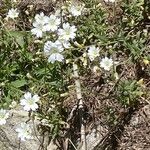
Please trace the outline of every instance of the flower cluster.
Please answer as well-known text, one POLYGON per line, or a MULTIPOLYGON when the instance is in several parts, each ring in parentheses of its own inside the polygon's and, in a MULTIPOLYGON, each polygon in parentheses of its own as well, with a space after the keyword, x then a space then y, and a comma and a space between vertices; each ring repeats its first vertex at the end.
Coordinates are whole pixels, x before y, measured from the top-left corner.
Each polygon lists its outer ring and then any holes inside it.
POLYGON ((52 14, 49 18, 47 15, 46 17, 42 11, 41 13, 36 15, 35 17, 35 21, 33 23, 33 27, 34 27, 31 31, 34 36, 35 34, 37 38, 41 38, 43 36, 43 32, 49 31, 53 32, 57 30, 60 24, 60 18, 59 18, 52 14))
POLYGON ((60 53, 63 52, 64 48, 69 48, 70 45, 69 40, 74 39, 76 35, 76 30, 77 30, 75 26, 72 26, 68 23, 64 23, 63 26, 63 28, 58 29, 58 40, 54 41, 56 42, 48 41, 44 44, 44 52, 45 56, 48 56, 48 62, 54 63, 56 61, 62 62, 64 60, 64 56, 60 53))
MULTIPOLYGON (((70 41, 74 39, 76 37, 76 33, 77 29, 75 26, 70 24, 66 21, 63 22, 60 28, 61 20, 61 16, 56 14, 51 14, 50 16, 46 16, 42 11, 40 14, 36 14, 34 18, 33 24, 33 28, 31 30, 32 35, 34 35, 38 38, 42 38, 45 33, 46 36, 47 32, 49 34, 55 35, 56 38, 57 36, 57 40, 53 41, 55 39, 46 41, 44 45, 44 55, 48 58, 48 62, 54 63, 56 61, 61 62, 64 60, 64 56, 61 54, 63 53, 65 49, 69 48, 71 46, 70 41)), ((32 112, 36 111, 38 108, 38 103, 40 98, 37 94, 33 95, 29 92, 26 92, 20 100, 20 105, 24 107, 23 108, 25 111, 32 112)), ((21 123, 16 130, 18 134, 18 138, 22 141, 24 141, 28 139, 32 139, 32 129, 30 125, 26 123, 21 123)), ((72 6, 68 8, 68 10, 73 16, 77 16, 81 15, 81 14, 83 7, 79 6, 77 7, 72 5, 72 6)), ((0 125, 6 124, 6 120, 9 116, 9 114, 6 110, 2 109, 0 111, 0 125)), ((16 19, 19 15, 19 13, 17 9, 11 8, 8 13, 7 18, 16 19)), ((12 104, 10 108, 14 108, 12 104)))
MULTIPOLYGON (((42 12, 40 13, 35 15, 33 23, 33 27, 31 30, 32 35, 37 36, 35 37, 40 38, 44 41, 43 47, 43 51, 44 55, 48 58, 48 62, 53 64, 57 61, 62 63, 65 59, 65 50, 70 48, 72 43, 74 42, 77 35, 77 27, 72 24, 68 22, 67 17, 62 16, 57 14, 58 12, 49 16, 47 16, 42 12), (46 40, 42 39, 43 35, 45 34, 46 40), (47 34, 50 36, 46 36, 47 34), (51 37, 51 39, 48 38, 51 37)), ((26 112, 27 110, 30 114, 30 112, 34 112, 39 108, 38 103, 40 99, 40 98, 37 94, 33 95, 32 93, 28 92, 26 92, 20 100, 20 104, 26 112)), ((18 138, 22 141, 24 141, 28 139, 32 139, 32 129, 30 125, 26 123, 21 123, 19 127, 15 130, 18 134, 18 138)), ((94 45, 92 45, 87 47, 89 48, 84 50, 86 50, 83 57, 84 65, 85 66, 86 66, 88 61, 86 59, 87 55, 92 63, 95 59, 99 59, 100 55, 100 48, 94 45)), ((77 5, 72 3, 67 9, 67 12, 70 12, 72 19, 81 15, 84 9, 84 5, 77 5)), ((117 64, 110 58, 106 57, 101 59, 100 63, 100 67, 107 71, 110 71, 114 64, 117 64)), ((6 123, 6 119, 9 117, 9 113, 6 110, 2 109, 0 111, 0 125, 4 125, 6 123)), ((7 18, 16 19, 19 15, 19 11, 18 13, 17 9, 11 8, 8 13, 7 18)), ((115 2, 115 0, 105 0, 105 2, 115 2)), ((96 72, 98 69, 97 65, 93 70, 96 72)), ((12 107, 13 109, 13 104, 12 107)))
MULTIPOLYGON (((33 95, 29 92, 26 92, 23 97, 22 99, 21 97, 20 104, 21 105, 22 105, 25 111, 35 111, 39 108, 38 107, 37 101, 38 102, 40 98, 37 94, 33 95)), ((18 131, 18 139, 19 137, 21 141, 24 141, 28 139, 32 139, 33 138, 32 134, 32 130, 29 124, 25 123, 21 123, 19 127, 16 130, 17 133, 18 131)))
MULTIPOLYGON (((112 58, 104 57, 106 58, 102 58, 100 62, 100 67, 107 71, 110 71, 114 64, 117 64, 117 62, 113 62, 112 58)), ((91 45, 88 49, 88 53, 87 51, 88 56, 91 61, 95 61, 93 60, 98 57, 99 55, 100 57, 99 51, 100 53, 100 49, 99 48, 94 46, 93 44, 92 47, 91 45)))
POLYGON ((64 48, 68 48, 70 47, 70 43, 69 41, 74 39, 76 36, 76 32, 77 30, 75 26, 73 25, 71 26, 68 22, 62 24, 62 28, 59 28, 59 26, 61 22, 60 19, 61 21, 60 17, 57 16, 59 15, 50 15, 50 17, 47 16, 46 17, 42 11, 40 14, 36 14, 35 16, 35 20, 33 23, 33 27, 34 27, 31 31, 34 36, 35 34, 37 38, 41 38, 42 37, 44 32, 48 31, 53 33, 54 34, 58 37, 56 41, 55 42, 51 41, 47 41, 44 45, 44 55, 48 57, 48 62, 54 63, 56 61, 62 62, 64 60, 64 56, 61 53, 63 52, 64 48))
MULTIPOLYGON (((38 106, 36 103, 39 99, 38 95, 34 95, 32 98, 31 93, 28 92, 24 94, 24 99, 19 100, 22 102, 19 104, 24 105, 24 110, 28 110, 27 111, 31 110, 35 110, 39 107, 38 106)), ((21 141, 25 141, 27 139, 32 139, 32 130, 29 124, 23 123, 21 123, 20 128, 19 126, 16 130, 17 133, 18 131, 18 137, 19 137, 21 141)), ((6 118, 7 120, 9 116, 9 112, 3 109, 0 109, 0 125, 2 125, 6 124, 6 118)))

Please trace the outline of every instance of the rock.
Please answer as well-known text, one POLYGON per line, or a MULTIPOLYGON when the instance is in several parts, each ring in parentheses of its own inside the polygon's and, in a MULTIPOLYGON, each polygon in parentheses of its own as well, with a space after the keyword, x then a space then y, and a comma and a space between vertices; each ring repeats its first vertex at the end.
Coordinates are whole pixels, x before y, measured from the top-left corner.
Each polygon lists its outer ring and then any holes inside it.
POLYGON ((86 136, 87 148, 87 150, 93 150, 95 147, 96 146, 98 145, 100 141, 101 141, 108 131, 109 130, 105 127, 101 125, 97 125, 96 129, 92 129, 90 133, 86 136))
MULTIPOLYGON (((38 150, 40 143, 38 139, 36 138, 32 139, 34 140, 29 140, 21 142, 19 140, 17 134, 16 129, 22 122, 26 122, 28 119, 28 113, 20 108, 16 108, 15 110, 11 110, 10 113, 12 116, 8 119, 6 124, 2 126, 0 126, 0 150, 32 150, 38 150)), ((31 121, 27 123, 29 123, 29 124, 33 124, 32 123, 31 121)))

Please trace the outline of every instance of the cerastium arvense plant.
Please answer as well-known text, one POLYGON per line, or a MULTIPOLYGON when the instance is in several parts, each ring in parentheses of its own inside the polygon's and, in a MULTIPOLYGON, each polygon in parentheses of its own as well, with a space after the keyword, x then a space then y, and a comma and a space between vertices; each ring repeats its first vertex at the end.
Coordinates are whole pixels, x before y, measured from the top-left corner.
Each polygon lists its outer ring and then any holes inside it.
MULTIPOLYGON (((64 137, 70 141, 69 148, 73 147, 76 149, 87 150, 86 135, 86 123, 85 110, 89 109, 86 101, 84 98, 92 95, 98 88, 100 97, 99 101, 95 98, 99 103, 108 98, 117 100, 121 103, 123 107, 127 107, 134 106, 138 98, 142 96, 141 88, 137 83, 136 79, 140 81, 140 77, 135 77, 128 81, 122 79, 122 77, 127 70, 126 69, 131 65, 139 66, 145 68, 149 65, 148 49, 147 44, 149 39, 147 26, 142 26, 141 22, 146 19, 146 10, 142 0, 134 1, 129 6, 128 1, 119 3, 113 0, 108 0, 101 3, 98 1, 84 0, 81 2, 71 1, 65 3, 60 6, 55 8, 53 12, 47 13, 43 11, 37 12, 33 18, 26 9, 25 13, 28 14, 27 23, 22 21, 21 11, 17 6, 17 2, 9 3, 9 9, 3 11, 6 13, 0 17, 0 35, 0 49, 1 47, 0 60, 1 67, 0 74, 0 96, 1 100, 0 107, 0 125, 4 125, 9 117, 9 110, 14 109, 18 105, 29 114, 29 119, 34 122, 34 118, 39 121, 38 127, 44 131, 49 131, 48 139, 61 139, 64 137), (93 85, 88 81, 91 87, 98 85, 95 91, 90 93, 90 88, 84 86, 82 79, 87 75, 94 73, 93 77, 98 76, 98 81, 93 85), (72 124, 68 122, 74 118, 74 114, 78 114, 79 129, 74 128, 75 130, 73 135, 77 135, 76 131, 80 132, 79 136, 74 138, 69 134, 72 124), (71 111, 64 104, 65 100, 69 97, 70 87, 73 87, 72 94, 76 100, 74 106, 71 111), (73 141, 73 138, 77 140, 80 139, 80 142, 73 141)), ((16 129, 19 139, 23 141, 34 138, 33 131, 33 126, 26 121, 20 124, 16 129)), ((33 7, 31 4, 28 8, 32 12, 33 7)), ((90 118, 91 111, 89 110, 90 118)))

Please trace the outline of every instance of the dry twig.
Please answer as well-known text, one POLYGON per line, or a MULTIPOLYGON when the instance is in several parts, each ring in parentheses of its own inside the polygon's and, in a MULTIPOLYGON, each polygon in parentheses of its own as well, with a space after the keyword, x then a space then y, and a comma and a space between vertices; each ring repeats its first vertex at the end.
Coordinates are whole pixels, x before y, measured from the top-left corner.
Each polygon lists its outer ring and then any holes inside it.
POLYGON ((81 135, 81 143, 82 145, 80 149, 83 150, 87 150, 86 137, 85 131, 85 127, 83 115, 83 99, 81 91, 81 86, 79 78, 78 69, 78 68, 77 64, 73 63, 73 69, 75 80, 75 86, 76 90, 77 98, 79 101, 79 107, 80 121, 81 127, 80 131, 81 135))

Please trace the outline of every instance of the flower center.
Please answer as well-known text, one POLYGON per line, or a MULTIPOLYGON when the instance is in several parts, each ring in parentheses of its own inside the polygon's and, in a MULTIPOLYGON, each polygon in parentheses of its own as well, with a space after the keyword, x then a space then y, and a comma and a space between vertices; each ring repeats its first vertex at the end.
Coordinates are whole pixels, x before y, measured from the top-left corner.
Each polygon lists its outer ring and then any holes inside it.
POLYGON ((52 20, 48 23, 51 25, 55 25, 55 20, 52 20))
POLYGON ((33 105, 34 103, 33 99, 29 99, 28 102, 29 105, 33 105))
POLYGON ((58 48, 56 47, 52 47, 51 51, 51 55, 53 53, 57 53, 58 52, 58 48))
POLYGON ((43 30, 43 24, 39 24, 38 28, 39 30, 43 30))
POLYGON ((111 66, 111 63, 108 61, 107 62, 106 60, 105 65, 109 67, 111 66))
POLYGON ((70 29, 67 29, 66 31, 66 35, 69 36, 70 36, 70 29))
POLYGON ((93 55, 96 56, 97 56, 97 51, 93 51, 93 55))

